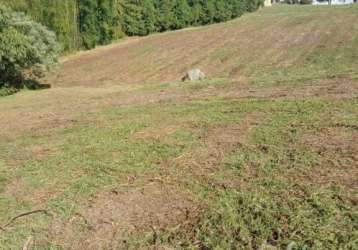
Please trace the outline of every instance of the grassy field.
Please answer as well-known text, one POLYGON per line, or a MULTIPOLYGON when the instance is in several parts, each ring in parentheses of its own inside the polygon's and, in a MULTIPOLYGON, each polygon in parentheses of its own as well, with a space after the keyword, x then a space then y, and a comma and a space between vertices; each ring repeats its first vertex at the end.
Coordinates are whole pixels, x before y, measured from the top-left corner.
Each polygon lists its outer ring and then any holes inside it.
POLYGON ((131 38, 116 44, 64 58, 58 70, 45 80, 53 88, 39 91, 25 91, 0 99, 0 249, 21 249, 24 245, 31 249, 309 249, 358 249, 358 156, 358 6, 330 7, 296 6, 281 6, 264 9, 231 22, 138 38, 131 38), (178 82, 185 71, 194 67, 200 67, 209 77, 205 81, 189 83, 178 82), (38 212, 17 218, 20 214, 38 210, 38 212))

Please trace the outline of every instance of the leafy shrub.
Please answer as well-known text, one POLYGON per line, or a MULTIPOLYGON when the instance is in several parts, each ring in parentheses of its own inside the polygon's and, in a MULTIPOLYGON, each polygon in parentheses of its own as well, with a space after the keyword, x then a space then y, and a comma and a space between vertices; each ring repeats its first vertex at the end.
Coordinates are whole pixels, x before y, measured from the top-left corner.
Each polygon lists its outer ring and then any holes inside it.
POLYGON ((5 96, 11 95, 17 92, 18 90, 16 88, 10 87, 2 87, 4 88, 0 88, 0 97, 5 96))
POLYGON ((59 52, 59 46, 55 34, 40 24, 35 22, 24 14, 19 12, 15 12, 8 8, 0 5, 0 88, 21 88, 23 81, 27 78, 36 78, 41 77, 56 64, 59 52))

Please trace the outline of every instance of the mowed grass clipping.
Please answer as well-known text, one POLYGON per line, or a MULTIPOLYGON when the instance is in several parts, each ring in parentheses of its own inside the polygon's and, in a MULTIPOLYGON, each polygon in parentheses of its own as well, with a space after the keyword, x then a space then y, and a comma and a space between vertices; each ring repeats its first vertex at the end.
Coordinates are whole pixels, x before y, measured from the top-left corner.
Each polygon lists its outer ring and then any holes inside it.
POLYGON ((357 7, 298 7, 285 6, 265 9, 224 24, 151 36, 135 42, 87 53, 66 61, 53 81, 54 89, 36 92, 26 91, 0 99, 0 227, 20 213, 41 209, 49 211, 18 218, 0 231, 0 249, 21 249, 28 240, 32 240, 31 249, 151 249, 155 248, 184 249, 356 249, 358 245, 357 185, 358 95, 357 69, 354 64, 358 54, 358 27, 352 20, 358 17, 357 7), (182 63, 176 47, 168 46, 174 41, 185 42, 199 35, 190 48, 199 52, 200 62, 209 72, 209 79, 198 83, 179 83, 179 70, 188 66, 182 63), (224 34, 217 48, 200 47, 204 34, 215 33, 222 29, 224 34), (122 66, 125 61, 130 70, 137 71, 132 85, 122 66), (177 65, 170 76, 159 81, 159 75, 168 71, 164 58, 168 65, 177 65), (138 52, 139 56, 126 62, 126 54, 116 53, 126 49, 131 53, 138 52), (151 66, 135 65, 137 60, 147 60, 158 59, 151 66), (156 50, 166 40, 161 53, 156 50), (174 57, 162 51, 172 50, 174 57), (235 38, 229 36, 236 29, 235 38), (112 67, 102 67, 109 62, 112 67))

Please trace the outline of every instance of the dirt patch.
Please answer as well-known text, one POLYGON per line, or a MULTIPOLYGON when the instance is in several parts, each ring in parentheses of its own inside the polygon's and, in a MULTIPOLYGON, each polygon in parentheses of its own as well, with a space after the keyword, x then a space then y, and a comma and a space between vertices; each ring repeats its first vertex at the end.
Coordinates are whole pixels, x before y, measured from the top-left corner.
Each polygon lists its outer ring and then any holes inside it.
POLYGON ((132 135, 131 136, 132 139, 140 139, 152 141, 161 141, 165 140, 165 138, 176 132, 178 129, 182 128, 181 126, 168 124, 169 125, 161 125, 158 127, 153 128, 153 127, 140 130, 132 135))
POLYGON ((115 249, 124 248, 127 243, 128 237, 141 233, 147 233, 150 244, 155 245, 156 237, 157 233, 165 229, 189 222, 196 216, 194 204, 187 196, 173 189, 169 185, 164 186, 154 182, 142 187, 130 187, 125 191, 114 191, 99 194, 91 198, 89 202, 73 217, 66 221, 60 220, 54 221, 51 230, 52 240, 67 249, 115 249))
POLYGON ((112 99, 112 104, 121 105, 125 105, 159 103, 183 103, 198 100, 203 100, 213 98, 238 99, 247 98, 288 99, 315 97, 320 97, 336 99, 343 98, 350 98, 358 96, 358 81, 347 78, 338 78, 336 79, 326 79, 312 80, 299 85, 291 85, 266 87, 258 87, 249 85, 247 82, 236 81, 231 83, 226 87, 215 87, 209 86, 193 91, 194 90, 189 91, 185 85, 177 87, 173 87, 159 91, 128 95, 120 99, 112 99))
MULTIPOLYGON (((15 177, 7 184, 5 190, 3 194, 7 197, 10 197, 15 200, 19 203, 26 203, 31 204, 36 207, 46 207, 49 200, 60 195, 63 191, 70 184, 67 182, 54 182, 50 184, 46 184, 45 186, 35 187, 31 186, 24 178, 20 177, 15 177)), ((77 177, 74 173, 73 178, 75 179, 77 177)))
POLYGON ((194 184, 189 182, 194 179, 197 183, 202 183, 220 189, 225 189, 229 187, 238 187, 242 185, 245 180, 233 178, 230 171, 222 171, 226 159, 229 154, 247 146, 247 141, 259 121, 263 118, 264 114, 257 112, 253 112, 245 115, 239 123, 233 123, 219 124, 207 127, 193 127, 193 133, 196 133, 200 142, 199 146, 188 152, 172 160, 172 164, 176 164, 183 178, 175 182, 182 182, 183 187, 192 185, 194 184), (223 175, 218 179, 218 173, 223 175))
POLYGON ((246 115, 240 123, 236 124, 227 124, 215 126, 207 131, 203 132, 206 134, 205 139, 206 144, 211 145, 222 148, 226 151, 228 151, 224 149, 230 149, 239 145, 244 144, 254 127, 254 123, 258 122, 256 121, 263 115, 257 112, 255 113, 250 113, 246 115))
POLYGON ((306 145, 308 145, 313 148, 314 151, 323 156, 329 156, 329 155, 342 158, 348 158, 354 161, 358 161, 358 155, 354 154, 358 151, 358 143, 357 145, 358 137, 358 129, 353 128, 329 127, 318 133, 310 134, 304 136, 303 139, 306 145))
POLYGON ((349 77, 343 78, 331 79, 323 79, 307 81, 303 84, 298 85, 272 86, 274 87, 258 87, 246 85, 243 85, 239 83, 235 87, 231 89, 226 91, 226 93, 222 93, 223 97, 230 99, 237 98, 272 98, 276 99, 281 98, 289 99, 296 98, 317 97, 336 98, 349 98, 358 96, 358 81, 347 78, 349 77))
POLYGON ((11 182, 7 184, 4 194, 9 195, 9 196, 14 198, 16 201, 21 202, 25 200, 23 199, 26 195, 26 190, 24 182, 22 178, 20 177, 15 177, 11 182))
POLYGON ((302 142, 322 157, 319 160, 320 164, 316 166, 310 171, 308 173, 306 177, 312 182, 321 186, 332 185, 338 185, 343 187, 348 191, 356 191, 358 188, 358 158, 357 154, 358 150, 358 130, 353 128, 330 127, 317 132, 308 133, 302 137, 302 142))

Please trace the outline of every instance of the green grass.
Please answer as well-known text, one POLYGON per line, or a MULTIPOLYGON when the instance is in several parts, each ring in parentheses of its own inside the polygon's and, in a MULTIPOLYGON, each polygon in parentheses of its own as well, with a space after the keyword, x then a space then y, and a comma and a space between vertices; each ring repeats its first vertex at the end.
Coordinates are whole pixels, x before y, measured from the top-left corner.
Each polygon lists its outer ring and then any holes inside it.
MULTIPOLYGON (((251 177, 245 190, 231 188, 223 190, 211 187, 211 182, 202 182, 198 187, 195 179, 187 180, 197 193, 199 199, 208 199, 209 209, 203 216, 192 237, 210 249, 216 247, 223 249, 239 246, 243 249, 259 247, 263 244, 273 244, 280 247, 291 245, 299 249, 307 248, 322 249, 353 249, 358 218, 347 198, 339 186, 321 187, 312 183, 302 183, 294 177, 306 172, 322 159, 299 141, 300 136, 308 129, 330 126, 336 122, 347 124, 357 124, 356 100, 348 100, 341 102, 317 99, 289 101, 266 101, 258 100, 228 101, 214 100, 162 106, 154 105, 123 108, 112 108, 93 115, 96 120, 91 126, 82 125, 60 131, 50 136, 28 137, 16 142, 16 146, 11 144, 1 144, 2 148, 8 151, 4 158, 5 162, 14 156, 21 158, 20 165, 10 171, 3 162, 0 166, 3 174, 0 183, 3 190, 9 181, 19 178, 27 193, 34 193, 38 190, 47 190, 53 194, 46 204, 48 208, 60 215, 69 218, 78 211, 81 201, 100 190, 115 186, 127 174, 151 172, 156 171, 157 163, 179 156, 186 152, 205 146, 198 141, 198 130, 180 128, 158 140, 150 140, 136 139, 133 135, 143 129, 161 127, 168 121, 172 124, 192 124, 203 128, 222 124, 239 123, 245 115, 254 112, 261 112, 265 118, 251 132, 248 144, 232 153, 227 152, 227 159, 217 176, 220 182, 228 181, 227 176, 233 181, 245 178, 245 171, 249 166, 257 171, 257 177, 251 177), (38 160, 32 156, 31 149, 36 146, 52 149, 50 153, 38 160), (327 125, 325 117, 334 108, 335 114, 327 125), (263 151, 259 150, 262 145, 267 148, 263 151), (226 179, 220 179, 221 175, 226 175, 226 179)), ((1 245, 12 247, 18 246, 18 240, 31 233, 40 234, 50 219, 41 215, 28 219, 32 229, 26 229, 23 223, 15 223, 10 233, 0 235, 1 245)), ((0 218, 9 218, 8 210, 13 215, 21 211, 28 210, 35 205, 31 200, 19 202, 2 193, 0 218)), ((168 237, 170 243, 181 241, 184 247, 189 247, 193 242, 187 235, 178 233, 174 239, 168 237), (178 235, 185 239, 177 239, 178 235)))
MULTIPOLYGON (((213 179, 199 186, 195 190, 209 205, 209 211, 205 212, 191 233, 176 230, 172 232, 161 235, 160 244, 179 245, 183 248, 195 248, 194 242, 200 245, 205 249, 254 249, 266 246, 295 249, 355 249, 357 245, 358 214, 354 210, 354 204, 339 184, 323 187, 311 180, 302 180, 301 175, 309 175, 311 169, 316 167, 324 158, 298 140, 309 129, 320 129, 334 125, 338 121, 344 124, 357 123, 357 117, 352 122, 349 116, 344 118, 341 114, 357 105, 357 100, 350 100, 343 103, 318 99, 294 101, 264 102, 255 101, 248 103, 225 103, 234 111, 231 115, 242 115, 237 106, 253 105, 268 116, 257 126, 250 136, 248 144, 229 154, 223 168, 219 168, 213 179), (227 183, 228 179, 239 182, 246 180, 244 186, 219 189, 212 186, 212 182, 227 183), (332 117, 330 123, 326 124, 326 116, 334 106, 336 110, 336 116, 332 117), (246 172, 248 168, 255 170, 255 176, 251 176, 246 172), (264 144, 266 149, 261 150, 264 144)), ((136 248, 143 245, 149 247, 145 241, 134 241, 132 247, 136 248)), ((151 243, 152 237, 147 240, 151 243)), ((210 112, 211 116, 216 112, 210 112)))
MULTIPOLYGON (((86 92, 81 92, 78 98, 67 96, 57 89, 24 93, 0 99, 0 104, 9 107, 8 116, 23 118, 12 122, 13 130, 4 126, 4 136, 0 137, 0 225, 4 225, 12 216, 41 207, 48 209, 52 215, 36 214, 18 219, 0 234, 0 249, 19 249, 31 235, 34 239, 33 249, 65 249, 63 243, 51 233, 51 226, 55 219, 66 222, 88 207, 88 200, 112 190, 129 190, 156 178, 166 187, 187 195, 193 200, 193 211, 197 205, 200 211, 189 223, 180 221, 176 224, 147 231, 129 234, 123 246, 129 249, 145 249, 159 247, 185 249, 358 249, 358 218, 354 186, 356 167, 355 153, 356 143, 352 140, 357 136, 358 102, 355 86, 358 75, 356 65, 358 48, 357 27, 353 25, 351 40, 342 41, 320 40, 323 44, 301 44, 284 51, 284 58, 295 58, 292 64, 260 54, 263 50, 245 51, 229 63, 248 64, 244 72, 249 78, 249 87, 271 88, 274 94, 277 86, 300 87, 305 84, 318 84, 322 80, 350 81, 352 89, 344 98, 333 90, 332 96, 304 97, 293 98, 287 90, 287 97, 254 97, 241 98, 200 95, 206 92, 224 94, 235 88, 240 93, 240 83, 224 78, 215 78, 193 83, 171 82, 140 86, 129 91, 117 91, 85 97, 86 92), (113 101, 128 98, 135 95, 153 98, 164 91, 188 97, 155 102, 138 102, 121 105, 113 101), (61 126, 52 115, 57 112, 65 120, 77 120, 61 126), (16 130, 19 121, 30 127, 26 132, 16 130), (70 115, 54 107, 57 103, 71 110, 70 115), (137 176, 134 186, 127 185, 127 176, 137 176), (53 121, 42 128, 44 118, 53 121), (318 145, 307 143, 307 138, 314 140, 318 145), (90 105, 107 101, 108 105, 90 105), (31 123, 33 116, 40 122, 31 123), (67 104, 59 101, 66 97, 67 104), (83 101, 88 107, 79 106, 83 101)), ((294 29, 306 22, 313 20, 318 30, 324 27, 332 31, 336 25, 318 19, 326 16, 326 11, 332 12, 332 20, 340 20, 334 16, 352 12, 348 7, 324 8, 283 6, 248 15, 239 20, 240 24, 254 24, 263 31, 271 18, 280 18, 280 25, 294 29)), ((223 60, 234 51, 224 48, 213 52, 211 60, 223 60)), ((144 46, 137 54, 149 53, 155 48, 144 46)), ((79 236, 86 232, 84 228, 76 232, 79 236)), ((237 20, 223 25, 238 25, 237 20)))
MULTIPOLYGON (((219 246, 225 250, 237 246, 243 249, 259 247, 266 244, 284 248, 291 245, 296 249, 353 249, 357 246, 356 235, 358 216, 353 210, 354 205, 350 203, 345 194, 338 186, 323 188, 308 181, 306 183, 296 179, 295 176, 309 171, 319 159, 319 155, 312 152, 298 141, 304 130, 296 125, 325 127, 321 121, 332 104, 319 100, 279 103, 278 114, 271 117, 253 132, 250 147, 233 154, 227 165, 240 179, 244 166, 256 168, 258 177, 249 182, 246 190, 241 191, 235 189, 218 192, 218 197, 213 210, 205 216, 196 237, 208 248, 213 248, 219 246), (267 146, 264 152, 257 150, 258 146, 263 144, 267 146)), ((350 102, 351 107, 355 106, 357 101, 350 102)))

